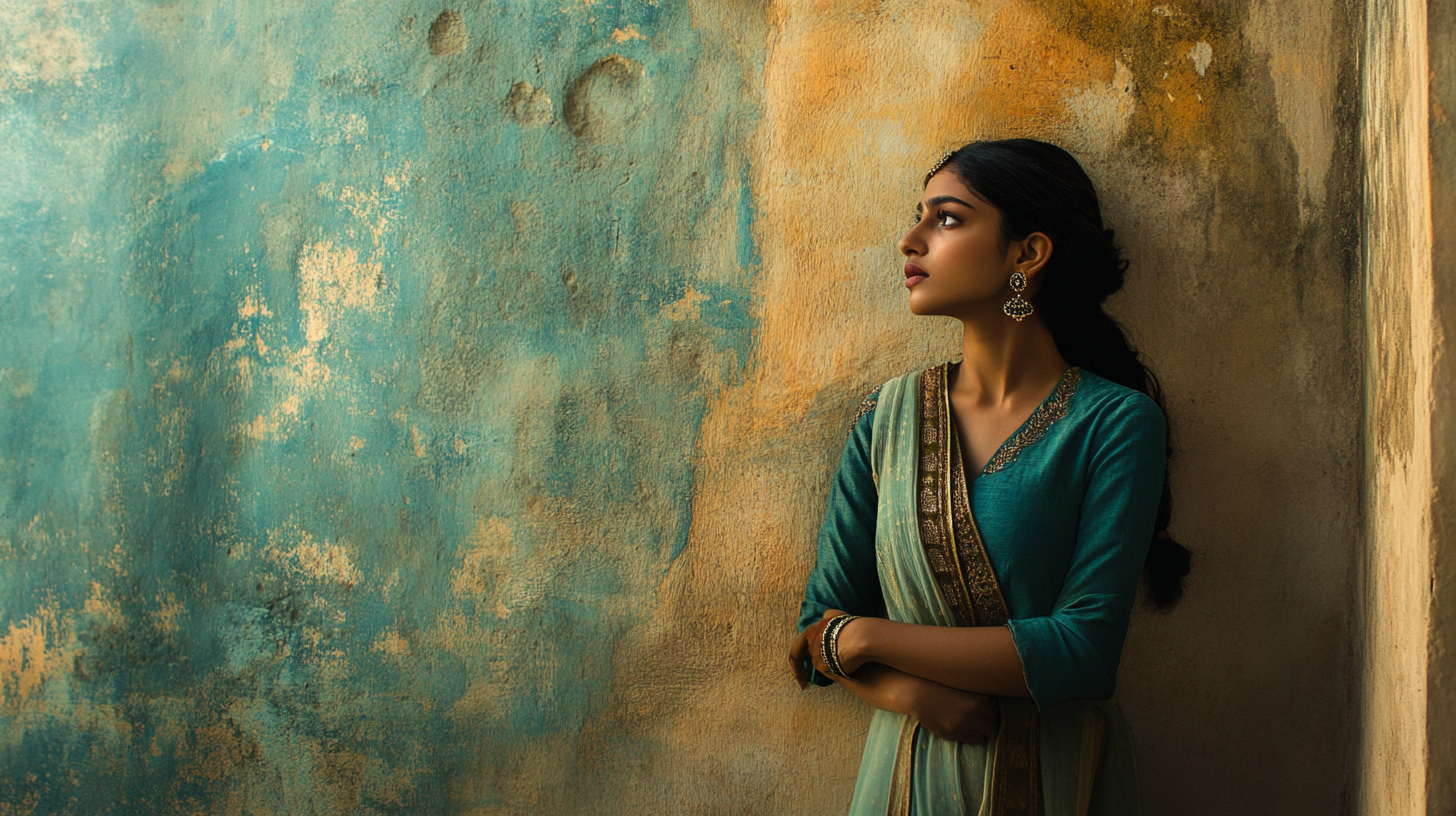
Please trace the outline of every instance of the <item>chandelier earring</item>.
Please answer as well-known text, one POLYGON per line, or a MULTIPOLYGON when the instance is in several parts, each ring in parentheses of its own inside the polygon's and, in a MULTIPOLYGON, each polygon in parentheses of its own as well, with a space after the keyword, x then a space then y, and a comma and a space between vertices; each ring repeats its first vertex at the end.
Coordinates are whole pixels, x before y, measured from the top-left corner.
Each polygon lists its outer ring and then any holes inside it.
POLYGON ((1033 313, 1033 307, 1029 302, 1022 298, 1021 293, 1025 290, 1027 281, 1026 276, 1020 271, 1015 271, 1010 278, 1010 285, 1014 293, 1012 298, 1003 305, 1003 312, 1009 317, 1019 322, 1033 313))

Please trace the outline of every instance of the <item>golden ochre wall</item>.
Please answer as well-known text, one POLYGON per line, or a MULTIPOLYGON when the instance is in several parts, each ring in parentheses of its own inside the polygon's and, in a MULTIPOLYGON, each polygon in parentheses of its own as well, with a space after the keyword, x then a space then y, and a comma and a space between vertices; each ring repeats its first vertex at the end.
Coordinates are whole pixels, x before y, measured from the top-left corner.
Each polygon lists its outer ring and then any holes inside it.
POLYGON ((0 7, 0 331, 10 355, 0 363, 0 812, 838 814, 848 801, 868 712, 840 691, 795 689, 784 661, 828 483, 855 404, 876 382, 956 353, 955 326, 908 316, 895 251, 926 167, 942 150, 976 138, 1031 135, 1062 143, 1086 163, 1133 267, 1114 308, 1165 380, 1174 434, 1175 534, 1197 552, 1186 603, 1171 615, 1136 614, 1118 692, 1135 732, 1147 814, 1339 813, 1355 801, 1358 724, 1356 573, 1361 560, 1361 10, 1332 0, 1285 2, 740 2, 660 0, 463 3, 137 3, 20 3, 0 7))
POLYGON ((1456 726, 1456 651, 1450 647, 1456 623, 1456 525, 1449 499, 1456 487, 1456 400, 1449 338, 1456 334, 1456 146, 1448 113, 1456 102, 1456 6, 1449 2, 1369 2, 1362 65, 1362 138, 1364 158, 1365 418, 1366 475, 1364 497, 1366 544, 1358 586, 1357 697, 1361 726, 1358 732, 1358 813, 1441 814, 1456 812, 1456 744, 1449 738, 1456 726))
POLYGON ((1425 783, 1427 694, 1426 645, 1431 597, 1430 569, 1432 416, 1432 277, 1427 97, 1424 77, 1427 61, 1424 3, 1371 3, 1366 40, 1362 88, 1366 202, 1364 259, 1366 295, 1366 525, 1368 541, 1359 584, 1362 617, 1358 684, 1362 727, 1359 732, 1360 813, 1428 813, 1425 783))
MULTIPOLYGON (((1356 224, 1354 21, 1342 6, 960 3, 890 5, 802 3, 773 8, 755 186, 764 272, 755 289, 765 303, 744 393, 728 397, 726 411, 745 413, 727 427, 737 449, 768 423, 805 416, 833 427, 863 390, 887 376, 950 353, 953 331, 919 325, 900 310, 893 242, 927 156, 972 137, 1031 134, 1057 140, 1081 155, 1104 193, 1108 215, 1134 260, 1128 291, 1115 307, 1166 379, 1174 423, 1178 501, 1175 531, 1199 552, 1187 603, 1172 616, 1138 615, 1129 641, 1119 692, 1137 733, 1146 807, 1150 813, 1339 812, 1349 794, 1351 583, 1358 538, 1359 384, 1356 224)), ((697 480, 693 539, 678 565, 692 607, 706 598, 730 606, 780 581, 785 616, 809 558, 801 546, 818 519, 779 498, 822 495, 822 469, 806 469, 773 441, 767 454, 748 457, 751 484, 729 463, 720 479, 697 480), (734 568, 745 539, 757 542, 751 578, 734 568), (769 513, 744 516, 769 497, 769 513)), ((841 797, 852 779, 860 731, 853 703, 824 694, 802 703, 786 685, 776 692, 816 726, 792 732, 792 766, 815 791, 837 778, 841 797)), ((723 737, 771 729, 783 709, 759 703, 760 688, 783 686, 766 612, 748 617, 765 665, 734 685, 755 696, 719 714, 723 737)), ((704 679, 701 707, 712 711, 719 685, 704 679)), ((772 436, 790 439, 798 428, 769 429, 772 436)))

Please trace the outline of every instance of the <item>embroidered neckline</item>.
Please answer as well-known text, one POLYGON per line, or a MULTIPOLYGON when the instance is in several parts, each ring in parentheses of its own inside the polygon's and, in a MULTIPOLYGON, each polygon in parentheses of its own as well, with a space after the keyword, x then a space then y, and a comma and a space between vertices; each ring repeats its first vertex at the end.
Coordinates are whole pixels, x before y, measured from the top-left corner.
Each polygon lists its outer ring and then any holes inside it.
POLYGON ((1002 444, 1001 448, 989 459, 979 475, 995 473, 1016 460, 1022 450, 1040 440, 1055 422, 1066 415, 1071 399, 1081 381, 1081 368, 1074 366, 1068 368, 1062 375, 1056 387, 1033 412, 1018 430, 1002 444))
POLYGON ((875 410, 881 389, 881 387, 877 387, 866 396, 865 396, 855 411, 850 424, 852 433, 854 428, 865 415, 875 410))

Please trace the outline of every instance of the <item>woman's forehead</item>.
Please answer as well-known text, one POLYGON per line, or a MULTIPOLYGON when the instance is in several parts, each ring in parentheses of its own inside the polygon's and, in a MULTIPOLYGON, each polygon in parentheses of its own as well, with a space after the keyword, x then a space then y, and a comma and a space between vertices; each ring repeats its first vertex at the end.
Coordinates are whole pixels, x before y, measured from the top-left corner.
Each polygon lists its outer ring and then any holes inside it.
POLYGON ((927 202, 937 197, 948 196, 967 200, 974 204, 991 204, 986 199, 969 186, 957 175, 946 168, 935 174, 927 183, 922 193, 921 202, 927 202))

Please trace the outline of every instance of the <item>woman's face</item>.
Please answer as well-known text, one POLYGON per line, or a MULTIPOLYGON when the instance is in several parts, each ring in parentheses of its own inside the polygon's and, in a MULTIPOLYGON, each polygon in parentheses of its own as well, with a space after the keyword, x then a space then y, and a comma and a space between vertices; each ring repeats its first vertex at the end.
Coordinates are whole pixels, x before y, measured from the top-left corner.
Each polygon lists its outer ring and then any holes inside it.
POLYGON ((907 260, 905 267, 910 309, 913 314, 967 317, 990 308, 998 311, 1011 294, 1009 282, 1011 274, 1021 268, 1030 278, 1046 261, 1035 257, 1035 251, 1046 238, 1039 234, 1000 246, 1001 212, 976 195, 954 173, 944 169, 931 178, 916 209, 916 220, 897 245, 907 260))

